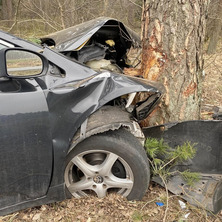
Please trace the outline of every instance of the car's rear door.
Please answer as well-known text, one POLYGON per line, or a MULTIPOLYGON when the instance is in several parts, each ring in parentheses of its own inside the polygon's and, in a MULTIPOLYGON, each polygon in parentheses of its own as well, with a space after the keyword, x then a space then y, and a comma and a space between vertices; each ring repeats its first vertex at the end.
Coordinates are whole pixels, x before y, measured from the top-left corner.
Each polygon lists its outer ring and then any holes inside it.
POLYGON ((0 78, 0 209, 45 196, 49 187, 52 170, 52 144, 50 132, 49 117, 48 108, 45 96, 43 91, 35 79, 10 79, 0 78))

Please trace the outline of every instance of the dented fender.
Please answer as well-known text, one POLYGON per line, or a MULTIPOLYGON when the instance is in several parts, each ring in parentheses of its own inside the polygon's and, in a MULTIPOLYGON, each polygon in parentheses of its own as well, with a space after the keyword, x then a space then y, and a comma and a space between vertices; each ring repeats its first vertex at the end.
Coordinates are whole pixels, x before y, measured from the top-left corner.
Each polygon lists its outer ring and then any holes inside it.
MULTIPOLYGON (((162 84, 133 77, 129 77, 124 75, 107 72, 103 72, 89 77, 85 79, 76 81, 70 81, 64 84, 56 85, 50 89, 47 95, 47 99, 50 113, 51 113, 51 120, 54 154, 54 168, 52 180, 52 186, 59 183, 63 183, 63 179, 57 175, 63 174, 64 166, 61 159, 65 159, 67 154, 70 150, 70 146, 73 146, 73 138, 79 129, 84 127, 84 122, 93 114, 104 106, 110 105, 112 101, 122 96, 137 92, 144 92, 149 94, 148 99, 152 95, 156 95, 156 100, 146 104, 147 100, 142 102, 143 103, 137 107, 139 107, 146 103, 145 112, 149 114, 163 94, 165 89, 162 84)), ((86 132, 86 136, 91 135, 95 132, 98 131, 98 132, 111 129, 113 127, 117 129, 127 123, 120 122, 116 114, 117 122, 110 120, 105 127, 100 126, 97 130, 86 132)), ((127 122, 128 129, 133 129, 128 120, 127 122)), ((78 138, 77 143, 82 139, 78 138)), ((115 107, 115 103, 111 105, 115 107)))

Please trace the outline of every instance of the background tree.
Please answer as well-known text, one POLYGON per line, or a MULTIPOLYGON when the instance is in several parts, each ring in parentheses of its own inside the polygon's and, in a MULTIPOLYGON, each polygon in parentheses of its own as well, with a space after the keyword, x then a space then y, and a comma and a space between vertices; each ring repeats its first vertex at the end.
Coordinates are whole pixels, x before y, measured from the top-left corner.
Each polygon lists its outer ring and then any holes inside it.
POLYGON ((203 66, 203 47, 205 32, 205 19, 208 5, 208 1, 204 0, 173 0, 169 1, 161 0, 143 0, 144 4, 142 20, 142 39, 143 43, 142 64, 142 71, 144 78, 151 80, 160 81, 166 86, 166 92, 165 99, 157 110, 150 117, 146 124, 153 124, 165 122, 194 119, 198 119, 200 114, 201 93, 201 89, 203 66))
POLYGON ((209 5, 209 9, 207 23, 207 31, 206 36, 208 40, 209 38, 209 43, 207 51, 208 54, 211 54, 216 52, 216 49, 218 41, 221 36, 222 32, 222 0, 211 0, 210 4, 209 5))
POLYGON ((141 25, 142 0, 66 0, 0 0, 1 12, 0 28, 3 30, 8 31, 21 37, 28 38, 33 36, 38 37, 81 23, 88 20, 103 16, 116 18, 139 33, 141 25))
POLYGON ((1 1, 2 5, 2 19, 4 19, 10 27, 11 23, 12 25, 13 19, 13 15, 14 9, 12 0, 3 0, 1 1))

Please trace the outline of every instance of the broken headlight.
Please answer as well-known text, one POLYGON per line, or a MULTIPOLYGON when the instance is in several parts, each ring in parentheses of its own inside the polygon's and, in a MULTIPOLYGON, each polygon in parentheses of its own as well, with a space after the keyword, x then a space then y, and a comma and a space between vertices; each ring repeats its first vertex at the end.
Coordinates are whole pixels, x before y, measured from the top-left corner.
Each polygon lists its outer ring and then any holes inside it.
POLYGON ((160 98, 160 95, 158 94, 152 94, 154 95, 149 96, 146 100, 142 102, 138 102, 135 107, 133 113, 136 119, 139 120, 139 121, 144 119, 147 118, 148 115, 152 112, 160 98))

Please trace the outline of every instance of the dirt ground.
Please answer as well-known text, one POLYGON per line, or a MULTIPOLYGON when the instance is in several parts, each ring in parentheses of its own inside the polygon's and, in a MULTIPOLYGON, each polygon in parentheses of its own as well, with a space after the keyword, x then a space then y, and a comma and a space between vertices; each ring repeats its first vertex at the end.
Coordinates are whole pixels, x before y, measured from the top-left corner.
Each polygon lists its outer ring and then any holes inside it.
MULTIPOLYGON (((66 200, 61 202, 28 209, 6 216, 0 217, 0 222, 6 221, 9 222, 34 221, 47 222, 62 221, 66 222, 77 221, 84 222, 103 221, 147 221, 158 222, 162 221, 165 213, 166 205, 166 193, 164 189, 158 185, 152 183, 142 201, 128 201, 124 198, 115 194, 111 194, 105 198, 99 199, 95 197, 87 198, 66 200), (157 206, 156 202, 160 202, 164 203, 164 206, 157 206)), ((205 56, 205 77, 203 87, 202 112, 202 119, 210 119, 213 113, 214 106, 222 106, 222 44, 218 49, 217 55, 205 56)), ((214 222, 218 222, 222 221, 222 211, 217 215, 208 214, 204 209, 194 207, 183 201, 186 206, 183 210, 179 203, 180 197, 170 194, 169 201, 169 208, 167 212, 167 217, 166 221, 171 222, 181 222, 185 221, 200 222, 204 221, 214 222)))

